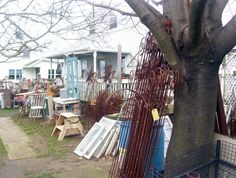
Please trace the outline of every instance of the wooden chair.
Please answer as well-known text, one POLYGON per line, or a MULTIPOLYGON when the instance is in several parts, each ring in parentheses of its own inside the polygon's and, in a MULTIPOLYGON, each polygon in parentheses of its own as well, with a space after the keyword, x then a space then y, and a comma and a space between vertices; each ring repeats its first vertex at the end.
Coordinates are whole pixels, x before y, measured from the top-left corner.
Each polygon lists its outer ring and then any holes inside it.
POLYGON ((29 118, 35 120, 35 118, 42 118, 44 117, 44 113, 43 113, 45 101, 46 94, 44 93, 36 93, 38 94, 34 94, 30 96, 30 107, 29 118))
POLYGON ((51 135, 51 137, 57 132, 59 133, 58 140, 58 141, 62 141, 63 140, 65 136, 79 134, 81 134, 81 136, 84 136, 84 130, 82 125, 79 119, 78 115, 73 114, 73 113, 68 112, 66 113, 61 113, 58 119, 51 135))

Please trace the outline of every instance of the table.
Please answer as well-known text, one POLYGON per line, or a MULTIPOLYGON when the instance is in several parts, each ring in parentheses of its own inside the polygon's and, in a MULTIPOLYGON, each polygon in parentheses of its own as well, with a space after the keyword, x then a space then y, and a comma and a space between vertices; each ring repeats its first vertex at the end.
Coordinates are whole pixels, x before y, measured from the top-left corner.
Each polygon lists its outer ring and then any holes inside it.
POLYGON ((63 108, 62 112, 66 112, 67 110, 66 111, 66 106, 73 105, 71 104, 76 104, 80 102, 78 98, 71 98, 73 97, 65 98, 55 97, 54 96, 53 101, 55 104, 55 109, 56 113, 58 111, 58 107, 62 106, 63 108))

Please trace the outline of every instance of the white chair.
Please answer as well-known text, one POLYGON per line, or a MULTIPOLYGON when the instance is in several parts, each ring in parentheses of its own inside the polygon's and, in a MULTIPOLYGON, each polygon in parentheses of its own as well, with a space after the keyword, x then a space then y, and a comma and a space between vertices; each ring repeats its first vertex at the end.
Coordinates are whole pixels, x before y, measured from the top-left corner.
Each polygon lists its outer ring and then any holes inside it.
POLYGON ((29 118, 35 120, 35 118, 42 118, 44 117, 44 113, 43 113, 45 101, 46 94, 44 93, 36 93, 38 94, 34 94, 30 96, 30 102, 31 106, 30 107, 29 118))

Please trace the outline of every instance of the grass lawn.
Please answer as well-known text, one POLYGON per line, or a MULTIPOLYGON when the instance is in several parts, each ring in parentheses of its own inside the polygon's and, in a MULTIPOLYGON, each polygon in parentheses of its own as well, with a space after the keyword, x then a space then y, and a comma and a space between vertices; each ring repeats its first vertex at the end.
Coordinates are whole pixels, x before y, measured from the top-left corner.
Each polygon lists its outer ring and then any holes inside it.
MULTIPOLYGON (((66 145, 67 141, 65 138, 62 143, 57 140, 57 137, 52 137, 50 136, 54 126, 51 126, 43 127, 39 124, 43 121, 41 119, 34 121, 32 121, 27 118, 20 118, 14 117, 12 118, 19 127, 27 134, 33 138, 36 133, 37 136, 37 134, 41 136, 43 140, 45 145, 41 145, 45 148, 39 151, 39 156, 52 156, 56 158, 63 158, 68 152, 67 148, 66 150, 66 145)), ((37 142, 37 140, 33 140, 36 142, 37 142)))
POLYGON ((7 154, 7 151, 6 151, 1 139, 0 140, 0 159, 7 154))
MULTIPOLYGON (((11 117, 15 115, 18 111, 18 109, 13 109, 9 108, 11 109, 0 109, 0 117, 11 117)), ((0 159, 6 155, 7 153, 7 152, 3 144, 1 138, 0 141, 0 159)))
MULTIPOLYGON (((54 126, 41 127, 40 123, 45 120, 40 119, 36 119, 36 121, 33 121, 29 120, 27 116, 22 118, 17 118, 19 112, 19 108, 15 108, 17 109, 0 109, 0 117, 11 117, 16 124, 27 134, 31 137, 32 142, 37 144, 37 140, 35 140, 35 135, 39 135, 43 141, 43 145, 40 146, 44 149, 40 149, 38 155, 41 156, 46 156, 44 157, 51 156, 57 158, 63 158, 68 152, 67 148, 66 150, 66 146, 67 140, 65 139, 64 138, 63 142, 59 142, 56 137, 50 137, 52 131, 54 126)), ((0 156, 6 152, 4 147, 0 141, 0 156)))
POLYGON ((13 108, 7 108, 5 109, 0 109, 0 117, 11 117, 15 115, 19 112, 19 108, 11 109, 13 108))

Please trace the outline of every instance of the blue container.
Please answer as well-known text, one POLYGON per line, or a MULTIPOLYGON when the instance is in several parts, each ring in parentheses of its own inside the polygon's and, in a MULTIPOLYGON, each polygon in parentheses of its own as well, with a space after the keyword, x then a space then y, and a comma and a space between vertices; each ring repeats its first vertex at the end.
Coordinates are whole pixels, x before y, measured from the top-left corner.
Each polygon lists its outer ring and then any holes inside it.
POLYGON ((158 134, 157 139, 154 146, 154 142, 151 146, 155 148, 154 149, 153 155, 151 161, 151 169, 146 169, 144 178, 157 178, 155 171, 156 172, 162 172, 164 169, 164 134, 163 125, 160 125, 156 127, 156 128, 159 133, 156 134, 158 134))
POLYGON ((122 121, 120 126, 121 130, 120 129, 119 143, 119 147, 122 148, 127 148, 128 143, 129 139, 130 129, 131 125, 131 121, 122 121))
POLYGON ((158 137, 158 140, 156 142, 154 151, 153 155, 152 164, 155 168, 157 171, 161 171, 164 170, 164 134, 163 125, 161 125, 158 127, 160 130, 158 137))

